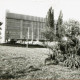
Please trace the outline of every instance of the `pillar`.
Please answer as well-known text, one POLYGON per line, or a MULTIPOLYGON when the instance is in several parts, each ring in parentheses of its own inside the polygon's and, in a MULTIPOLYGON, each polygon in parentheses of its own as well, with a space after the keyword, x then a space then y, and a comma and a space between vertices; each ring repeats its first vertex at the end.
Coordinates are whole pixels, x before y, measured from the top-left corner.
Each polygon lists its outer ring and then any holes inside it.
POLYGON ((32 27, 32 43, 33 41, 33 37, 34 39, 33 35, 34 37, 33 33, 34 35, 33 30, 33 22, 31 23, 32 27))
POLYGON ((21 20, 20 25, 20 39, 24 38, 23 37, 22 34, 23 29, 22 31, 23 27, 23 20, 21 20))

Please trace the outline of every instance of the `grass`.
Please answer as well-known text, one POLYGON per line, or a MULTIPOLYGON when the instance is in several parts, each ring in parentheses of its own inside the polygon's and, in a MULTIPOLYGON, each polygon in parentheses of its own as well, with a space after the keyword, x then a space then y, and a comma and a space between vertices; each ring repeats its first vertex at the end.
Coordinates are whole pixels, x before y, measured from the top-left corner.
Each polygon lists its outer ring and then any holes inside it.
POLYGON ((45 65, 44 63, 45 57, 46 59, 48 52, 49 54, 49 50, 45 48, 34 48, 18 47, 2 46, 0 46, 0 78, 5 79, 80 79, 80 69, 76 70, 69 69, 69 68, 58 65, 45 65))

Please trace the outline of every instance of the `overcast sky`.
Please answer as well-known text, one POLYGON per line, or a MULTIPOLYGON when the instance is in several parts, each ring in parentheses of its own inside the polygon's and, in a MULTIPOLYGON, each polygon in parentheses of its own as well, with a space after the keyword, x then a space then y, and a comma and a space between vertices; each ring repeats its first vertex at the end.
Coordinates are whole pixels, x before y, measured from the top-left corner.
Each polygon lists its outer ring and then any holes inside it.
POLYGON ((52 6, 54 10, 55 18, 56 19, 57 19, 60 11, 61 9, 63 14, 63 19, 66 20, 73 19, 80 20, 80 8, 79 10, 80 6, 80 0, 0 0, 0 19, 4 17, 2 17, 4 11, 9 10, 10 12, 22 14, 36 16, 41 17, 45 17, 49 8, 52 6))

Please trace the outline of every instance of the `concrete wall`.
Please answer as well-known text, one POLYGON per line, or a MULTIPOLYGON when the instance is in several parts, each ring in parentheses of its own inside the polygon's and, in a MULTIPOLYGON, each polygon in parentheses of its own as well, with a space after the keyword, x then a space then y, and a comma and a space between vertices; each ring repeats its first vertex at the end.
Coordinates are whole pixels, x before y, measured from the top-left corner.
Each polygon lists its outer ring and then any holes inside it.
POLYGON ((40 40, 44 39, 42 34, 41 33, 42 30, 45 26, 45 19, 40 17, 36 17, 32 16, 19 14, 11 13, 7 13, 6 16, 6 32, 5 36, 6 34, 6 39, 10 38, 11 39, 25 39, 23 38, 28 39, 26 38, 33 40, 40 40))

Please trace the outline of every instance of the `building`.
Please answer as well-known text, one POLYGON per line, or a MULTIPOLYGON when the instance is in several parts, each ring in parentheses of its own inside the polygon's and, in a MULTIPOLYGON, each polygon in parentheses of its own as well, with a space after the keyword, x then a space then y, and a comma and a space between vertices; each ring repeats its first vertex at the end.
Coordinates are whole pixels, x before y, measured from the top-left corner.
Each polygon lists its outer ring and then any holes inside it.
POLYGON ((18 14, 7 12, 6 15, 6 19, 5 23, 6 21, 5 26, 6 26, 5 29, 5 39, 6 41, 14 39, 15 40, 25 40, 23 39, 28 40, 26 39, 33 41, 37 40, 41 41, 45 39, 44 38, 41 31, 46 28, 44 27, 46 26, 45 23, 46 22, 45 18, 37 17, 26 15, 18 14))

